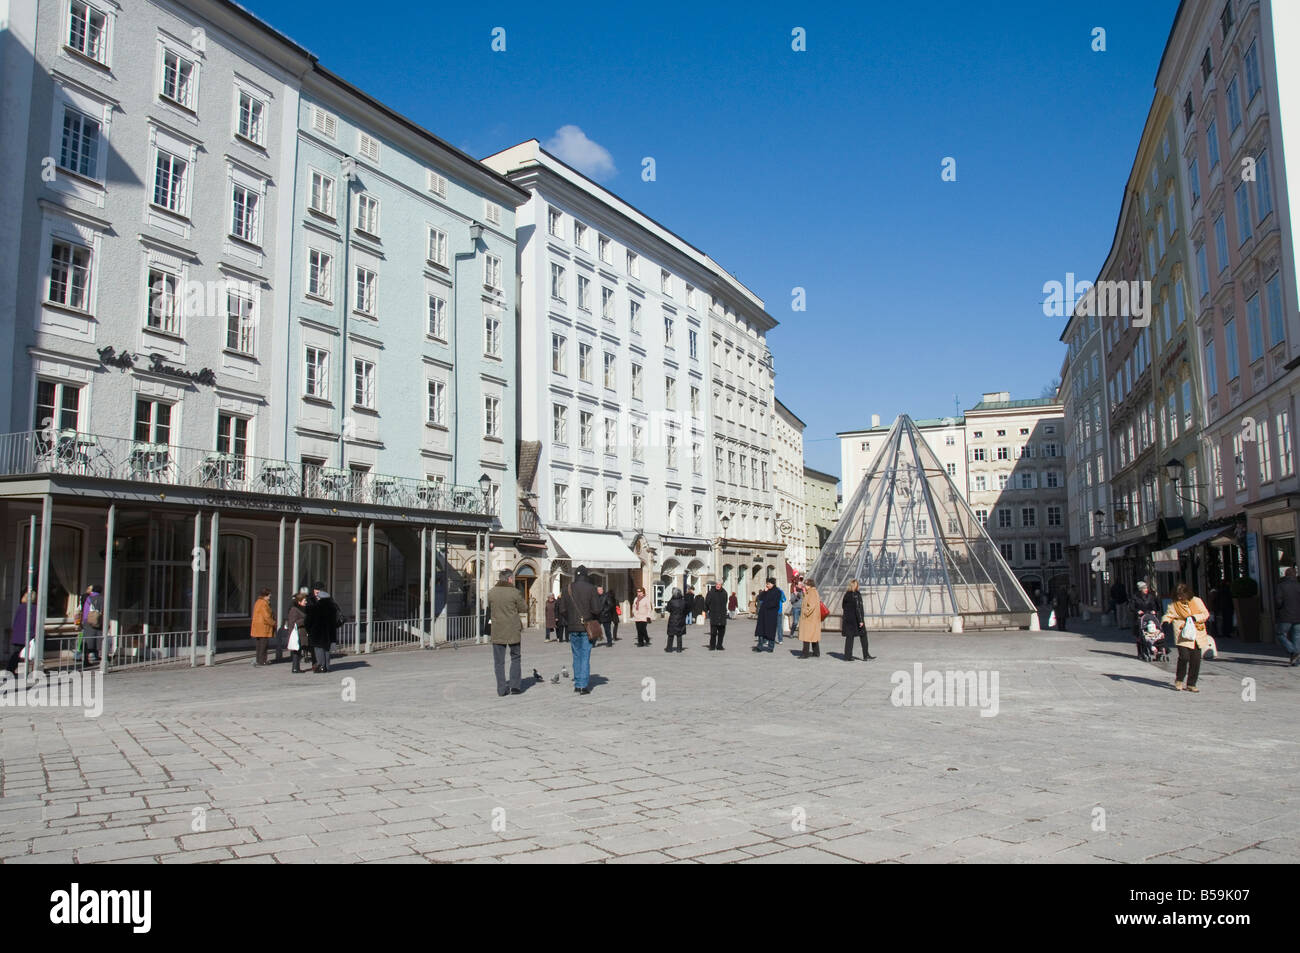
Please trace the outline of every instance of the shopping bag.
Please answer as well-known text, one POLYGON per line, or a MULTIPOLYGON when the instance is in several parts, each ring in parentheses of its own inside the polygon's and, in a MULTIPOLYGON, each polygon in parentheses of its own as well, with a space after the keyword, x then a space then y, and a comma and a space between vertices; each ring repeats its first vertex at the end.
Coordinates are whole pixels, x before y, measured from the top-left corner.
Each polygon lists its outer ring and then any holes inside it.
POLYGON ((1057 619, 1056 615, 1055 610, 1052 610, 1049 615, 1048 622, 1047 624, 1049 628, 1054 628, 1057 624, 1057 619))
POLYGON ((300 649, 298 626, 295 624, 289 634, 287 646, 290 651, 299 651, 300 649))

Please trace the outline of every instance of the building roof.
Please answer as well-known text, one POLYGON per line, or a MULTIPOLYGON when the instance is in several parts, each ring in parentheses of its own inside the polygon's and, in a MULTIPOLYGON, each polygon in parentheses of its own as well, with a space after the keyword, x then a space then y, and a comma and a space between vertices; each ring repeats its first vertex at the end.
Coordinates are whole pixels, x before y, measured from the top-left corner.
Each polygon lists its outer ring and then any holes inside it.
POLYGON ((828 474, 805 465, 804 470, 805 477, 810 477, 816 480, 838 484, 840 479, 837 475, 828 474))
MULTIPOLYGON (((957 417, 931 418, 913 420, 914 425, 920 429, 954 426, 964 426, 965 420, 964 416, 957 417)), ((888 425, 884 425, 858 430, 838 432, 835 436, 842 437, 847 437, 870 434, 886 434, 894 427, 892 422, 888 425)))
POLYGON ((806 423, 796 415, 778 398, 774 398, 777 409, 784 412, 788 416, 798 423, 800 427, 806 427, 806 423))
POLYGON ((1037 407, 1059 407, 1063 413, 1063 404, 1054 397, 1047 398, 1024 399, 1005 401, 981 402, 967 412, 1019 409, 1037 407))

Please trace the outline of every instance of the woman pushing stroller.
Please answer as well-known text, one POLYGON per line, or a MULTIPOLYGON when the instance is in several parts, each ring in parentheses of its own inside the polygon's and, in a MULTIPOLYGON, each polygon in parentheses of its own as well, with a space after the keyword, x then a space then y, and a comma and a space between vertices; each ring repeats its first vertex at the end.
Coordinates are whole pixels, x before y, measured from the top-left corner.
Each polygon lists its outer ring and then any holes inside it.
POLYGON ((1136 641, 1138 657, 1144 661, 1162 661, 1169 655, 1161 618, 1161 601, 1155 592, 1151 591, 1146 581, 1140 579, 1136 585, 1137 591, 1132 601, 1136 627, 1136 641))

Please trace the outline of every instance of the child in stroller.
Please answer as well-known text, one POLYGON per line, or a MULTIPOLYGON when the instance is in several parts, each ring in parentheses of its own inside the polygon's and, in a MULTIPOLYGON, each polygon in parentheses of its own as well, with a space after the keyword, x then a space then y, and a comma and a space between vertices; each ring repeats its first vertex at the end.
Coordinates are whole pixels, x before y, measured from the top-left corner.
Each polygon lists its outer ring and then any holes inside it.
POLYGON ((1140 613, 1138 620, 1138 632, 1136 637, 1138 657, 1143 661, 1164 662, 1167 658, 1169 640, 1159 613, 1150 611, 1140 613))

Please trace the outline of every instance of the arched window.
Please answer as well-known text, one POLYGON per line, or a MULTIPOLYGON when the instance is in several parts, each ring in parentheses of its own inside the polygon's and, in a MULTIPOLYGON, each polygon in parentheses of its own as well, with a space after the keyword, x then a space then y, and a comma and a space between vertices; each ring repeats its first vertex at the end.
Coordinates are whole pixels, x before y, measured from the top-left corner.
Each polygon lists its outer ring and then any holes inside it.
POLYGON ((301 541, 299 555, 298 588, 310 587, 318 582, 323 583, 326 591, 334 593, 333 578, 333 544, 327 540, 309 539, 301 541))

